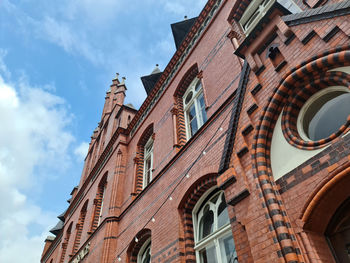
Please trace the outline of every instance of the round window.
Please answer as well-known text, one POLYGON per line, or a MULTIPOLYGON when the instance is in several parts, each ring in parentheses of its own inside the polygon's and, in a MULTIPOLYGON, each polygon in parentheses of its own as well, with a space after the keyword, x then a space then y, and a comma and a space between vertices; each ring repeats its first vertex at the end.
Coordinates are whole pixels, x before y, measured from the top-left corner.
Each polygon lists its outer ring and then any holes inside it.
POLYGON ((298 119, 299 128, 298 128, 300 136, 307 140, 316 141, 327 138, 338 131, 342 125, 346 124, 350 111, 350 92, 344 87, 328 88, 317 93, 310 97, 310 98, 301 109, 298 119))

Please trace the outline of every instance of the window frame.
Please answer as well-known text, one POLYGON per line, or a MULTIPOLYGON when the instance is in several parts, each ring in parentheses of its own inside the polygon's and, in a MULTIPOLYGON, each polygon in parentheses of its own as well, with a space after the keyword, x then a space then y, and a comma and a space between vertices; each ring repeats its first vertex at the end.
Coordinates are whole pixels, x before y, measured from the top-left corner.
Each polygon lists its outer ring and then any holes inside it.
MULTIPOLYGON (((200 251, 205 248, 209 244, 213 244, 215 248, 216 256, 218 263, 222 263, 226 261, 221 259, 221 252, 220 241, 226 237, 231 236, 235 247, 235 244, 231 230, 231 225, 230 221, 221 227, 217 227, 218 222, 218 218, 217 213, 220 206, 221 202, 217 201, 223 196, 225 201, 224 191, 218 189, 214 186, 205 193, 200 199, 195 206, 192 212, 193 224, 194 236, 194 240, 195 244, 194 246, 196 261, 201 263, 200 251), (210 234, 200 239, 200 222, 202 217, 204 213, 204 209, 216 195, 218 198, 215 205, 213 203, 215 209, 214 213, 213 230, 210 234)), ((235 256, 237 257, 237 252, 235 256)))
POLYGON ((206 112, 206 108, 204 96, 203 87, 200 79, 196 77, 190 84, 182 97, 183 106, 184 118, 185 118, 186 136, 187 140, 194 136, 207 120, 207 115, 203 116, 202 109, 203 111, 203 107, 204 107, 205 114, 206 112), (195 120, 197 123, 197 129, 192 135, 191 123, 189 120, 188 114, 190 109, 192 105, 194 105, 195 113, 195 120), (186 103, 186 99, 190 92, 192 92, 193 93, 192 98, 188 101, 190 102, 186 103), (204 105, 202 107, 200 103, 200 99, 201 95, 203 100, 204 105), (200 87, 197 91, 196 88, 199 83, 200 87))
POLYGON ((251 2, 243 14, 239 21, 239 23, 244 33, 247 35, 251 32, 263 17, 276 1, 274 0, 260 0, 256 1, 251 1, 251 2), (245 26, 255 14, 255 18, 253 18, 247 28, 245 26), (261 7, 263 8, 259 7, 265 2, 267 3, 261 7))
MULTIPOLYGON (((277 1, 278 0, 255 0, 250 3, 239 20, 239 23, 242 29, 246 36, 248 36, 253 30, 259 22, 266 14, 277 1), (244 26, 248 23, 249 21, 249 26, 244 26)), ((303 10, 292 0, 287 0, 287 2, 283 3, 283 6, 287 9, 292 13, 293 13, 301 12, 303 10)))
POLYGON ((154 141, 151 135, 144 147, 143 166, 143 176, 142 189, 143 189, 149 185, 153 178, 152 179, 153 171, 153 147, 154 141), (150 182, 146 183, 146 177, 148 170, 149 172, 149 181, 150 182), (147 170, 147 161, 150 160, 150 166, 147 170), (148 151, 149 147, 151 149, 148 151))
POLYGON ((137 263, 142 263, 142 260, 145 258, 143 257, 145 252, 146 252, 149 247, 150 251, 150 256, 152 255, 151 252, 151 238, 148 238, 141 247, 137 255, 137 263))
POLYGON ((349 89, 347 87, 341 86, 331 86, 318 91, 309 98, 307 100, 303 106, 301 108, 297 118, 297 130, 300 137, 305 141, 312 141, 314 140, 310 139, 307 133, 304 129, 304 121, 306 113, 309 111, 310 107, 312 107, 319 99, 327 94, 327 93, 338 92, 350 93, 349 89))

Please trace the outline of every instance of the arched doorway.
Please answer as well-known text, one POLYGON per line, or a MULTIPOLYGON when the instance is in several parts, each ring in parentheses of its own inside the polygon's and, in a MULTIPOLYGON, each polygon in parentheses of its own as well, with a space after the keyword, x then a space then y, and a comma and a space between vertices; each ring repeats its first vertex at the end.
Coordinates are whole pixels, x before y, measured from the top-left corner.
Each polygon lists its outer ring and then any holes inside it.
POLYGON ((341 263, 350 262, 350 198, 342 203, 333 216, 329 224, 325 233, 328 243, 337 262, 341 263))

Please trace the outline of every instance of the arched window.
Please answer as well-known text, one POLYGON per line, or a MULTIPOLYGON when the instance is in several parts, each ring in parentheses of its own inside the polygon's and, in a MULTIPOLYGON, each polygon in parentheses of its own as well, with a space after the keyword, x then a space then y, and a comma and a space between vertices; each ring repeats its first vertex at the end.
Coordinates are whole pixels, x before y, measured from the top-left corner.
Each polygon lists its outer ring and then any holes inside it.
POLYGON ((333 254, 337 262, 349 262, 350 258, 350 198, 348 198, 337 210, 333 216, 328 226, 325 234, 330 247, 333 254))
POLYGON ((129 247, 127 251, 127 256, 129 260, 126 262, 133 263, 147 263, 151 262, 151 230, 147 229, 143 229, 135 235, 131 242, 129 247))
POLYGON ((97 193, 96 191, 96 196, 94 200, 94 210, 91 225, 89 233, 92 233, 98 226, 101 222, 102 216, 103 207, 105 194, 107 183, 107 173, 106 173, 101 180, 98 186, 97 193))
POLYGON ((59 262, 62 263, 64 262, 64 260, 66 253, 67 248, 71 234, 71 233, 73 222, 71 222, 66 232, 66 234, 64 240, 62 244, 62 248, 61 257, 59 262))
POLYGON ((190 139, 207 120, 203 91, 200 79, 195 78, 191 83, 187 89, 183 97, 184 117, 185 115, 186 131, 187 139, 190 139))
POLYGON ((195 237, 195 249, 197 262, 204 263, 234 263, 238 262, 235 246, 231 230, 231 226, 227 209, 227 205, 225 200, 223 191, 214 190, 203 196, 202 200, 196 205, 193 211, 193 222, 195 237))
POLYGON ((144 151, 143 178, 143 188, 144 188, 151 182, 152 178, 153 160, 153 139, 151 136, 144 147, 144 151))
POLYGON ((137 263, 150 263, 151 261, 151 238, 149 238, 143 245, 140 250, 137 257, 137 263))
POLYGON ((190 139, 207 120, 206 108, 205 104, 201 79, 197 76, 199 76, 198 67, 195 63, 187 72, 183 77, 181 81, 174 94, 175 104, 173 111, 174 124, 176 122, 176 132, 175 145, 180 146, 184 145, 188 139, 190 139))
POLYGON ((135 183, 134 188, 135 193, 138 193, 148 185, 149 185, 153 178, 153 150, 154 138, 155 136, 153 132, 153 124, 150 124, 145 130, 141 136, 138 143, 137 154, 135 159, 135 163, 137 167, 136 170, 136 179, 135 183))
POLYGON ((88 201, 88 199, 83 206, 80 212, 80 214, 78 222, 76 226, 76 233, 73 247, 72 254, 74 255, 78 250, 80 244, 83 228, 87 211, 88 201))

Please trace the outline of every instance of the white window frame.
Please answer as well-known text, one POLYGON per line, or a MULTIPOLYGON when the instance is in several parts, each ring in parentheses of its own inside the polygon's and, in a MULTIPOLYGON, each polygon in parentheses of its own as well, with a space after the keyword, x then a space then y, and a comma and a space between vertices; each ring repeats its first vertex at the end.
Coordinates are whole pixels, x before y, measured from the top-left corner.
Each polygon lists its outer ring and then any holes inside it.
POLYGON ((205 105, 203 90, 200 79, 196 78, 191 82, 191 83, 187 89, 183 96, 183 106, 185 119, 186 133, 187 140, 189 140, 200 128, 204 123, 206 121, 207 117, 202 115, 202 109, 200 106, 199 100, 200 96, 203 96, 203 100, 205 105), (188 113, 189 110, 192 105, 196 106, 195 107, 195 111, 196 115, 195 114, 197 125, 197 131, 193 134, 191 134, 191 128, 188 113), (190 99, 188 103, 186 103, 186 99, 190 92, 193 94, 191 99, 190 99), (195 89, 198 83, 201 87, 196 91, 195 89))
POLYGON ((143 189, 152 181, 153 159, 153 142, 152 135, 148 140, 144 147, 144 153, 143 172, 143 189), (150 175, 149 181, 147 184, 146 177, 147 173, 149 170, 149 177, 150 175), (150 166, 146 171, 147 166, 146 165, 148 160, 150 160, 150 166))
POLYGON ((194 208, 192 213, 194 233, 195 245, 194 247, 196 256, 196 262, 201 263, 200 255, 200 251, 208 245, 208 244, 213 243, 215 247, 216 257, 219 263, 225 263, 221 258, 221 253, 220 247, 219 240, 225 237, 232 236, 231 227, 230 222, 223 226, 217 229, 217 213, 220 203, 219 201, 214 205, 213 203, 208 203, 211 199, 218 195, 218 200, 221 199, 221 195, 225 195, 223 191, 219 191, 212 196, 209 200, 205 199, 217 188, 213 187, 204 194, 197 203, 194 208), (200 221, 203 215, 204 209, 207 205, 209 204, 210 208, 214 210, 214 220, 213 224, 214 228, 213 232, 200 240, 200 231, 199 226, 200 228, 200 221), (206 203, 202 203, 205 201, 206 200, 206 203))
MULTIPOLYGON (((246 36, 248 36, 250 32, 254 29, 259 22, 265 15, 275 2, 278 2, 275 0, 253 0, 248 6, 242 16, 239 22, 246 36)), ((280 1, 283 6, 287 9, 293 13, 302 11, 300 7, 292 0, 283 0, 285 1, 280 1)))
POLYGON ((150 256, 151 254, 151 238, 147 239, 149 240, 146 240, 140 249, 138 254, 137 257, 137 263, 142 263, 142 262, 144 259, 145 255, 144 254, 145 252, 149 247, 150 251, 150 256))
POLYGON ((239 22, 240 23, 245 34, 248 35, 254 28, 276 1, 277 0, 254 0, 256 1, 251 1, 251 2, 245 11, 241 18, 239 22))
POLYGON ((319 91, 312 95, 305 103, 300 110, 299 114, 297 118, 297 130, 301 138, 306 141, 312 141, 308 136, 303 126, 305 115, 311 106, 320 98, 328 93, 336 92, 337 91, 341 91, 345 93, 349 93, 349 89, 347 87, 341 86, 330 86, 319 91))

